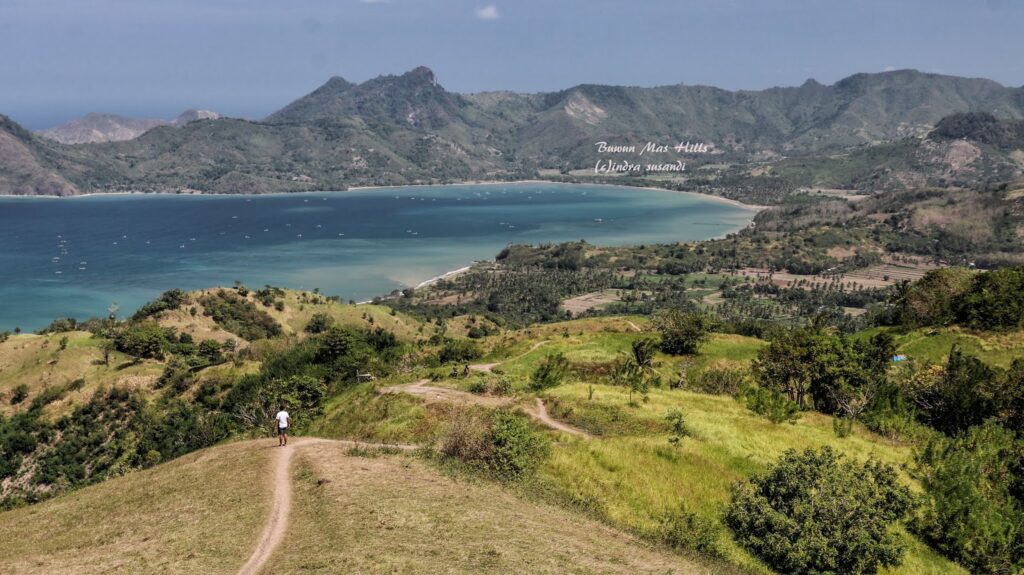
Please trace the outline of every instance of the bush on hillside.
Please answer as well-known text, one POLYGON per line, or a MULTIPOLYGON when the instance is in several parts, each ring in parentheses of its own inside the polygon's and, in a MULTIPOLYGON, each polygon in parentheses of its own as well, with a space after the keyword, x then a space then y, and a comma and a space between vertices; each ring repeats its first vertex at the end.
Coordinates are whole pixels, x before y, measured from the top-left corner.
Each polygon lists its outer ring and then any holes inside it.
POLYGON ((114 337, 114 345, 117 350, 138 359, 159 359, 163 357, 165 349, 169 342, 169 337, 166 330, 153 321, 145 321, 136 323, 132 323, 117 332, 114 337))
POLYGON ((249 341, 269 338, 279 335, 282 327, 270 316, 265 312, 259 309, 251 302, 224 290, 220 290, 215 293, 203 296, 199 300, 204 308, 204 315, 210 316, 219 325, 227 331, 249 341))
POLYGON ((478 344, 469 340, 451 339, 447 339, 444 343, 438 355, 438 359, 442 364, 453 362, 459 363, 474 360, 482 356, 482 352, 478 344))
POLYGON ((1016 328, 1024 326, 1024 267, 1009 267, 975 275, 969 291, 960 298, 956 305, 956 314, 958 322, 969 327, 986 330, 1016 328))
POLYGON ((545 438, 534 431, 525 417, 507 410, 498 410, 493 414, 487 440, 493 447, 493 453, 488 462, 489 470, 500 478, 512 480, 521 478, 533 473, 548 454, 549 447, 545 438))
POLYGON ((924 506, 911 528, 938 550, 967 567, 973 572, 997 575, 1014 575, 1024 570, 1024 509, 1021 498, 1024 493, 1024 445, 1010 432, 991 421, 954 439, 935 438, 915 456, 916 473, 926 494, 924 506))
POLYGON ((531 375, 530 380, 530 388, 536 391, 548 389, 560 385, 568 374, 569 370, 569 364, 564 354, 560 353, 556 353, 547 356, 543 359, 531 375))
POLYGON ((769 345, 761 349, 752 365, 752 373, 759 386, 786 394, 789 400, 802 408, 812 407, 827 414, 841 413, 854 417, 867 405, 867 401, 884 379, 894 351, 893 339, 887 334, 880 334, 868 340, 857 340, 816 328, 800 328, 781 331, 775 334, 769 345))
POLYGON ((799 405, 792 401, 783 393, 769 389, 754 387, 743 392, 742 398, 749 409, 755 413, 768 419, 773 423, 777 424, 785 422, 794 423, 799 419, 801 411, 799 405))
POLYGON ((36 331, 37 334, 42 335, 53 333, 60 333, 74 331, 78 328, 78 323, 76 319, 72 318, 59 318, 54 320, 46 327, 40 330, 36 331))
POLYGON ((724 369, 707 369, 699 372, 690 378, 686 385, 687 390, 694 391, 701 393, 720 395, 736 395, 749 386, 750 375, 748 371, 743 369, 722 368, 724 369))
POLYGON ((314 334, 319 334, 324 332, 334 324, 334 319, 329 315, 325 313, 314 313, 311 317, 304 329, 307 333, 314 334))
POLYGON ((451 419, 447 428, 440 441, 440 453, 445 457, 455 458, 503 480, 518 480, 532 474, 548 455, 550 448, 545 438, 533 430, 525 417, 507 410, 499 410, 490 413, 479 410, 467 410, 456 413, 451 419))
POLYGON ((683 355, 696 354, 701 346, 708 338, 714 322, 710 315, 700 312, 687 312, 680 309, 671 309, 658 314, 654 319, 654 325, 661 335, 661 348, 663 352, 673 355, 683 355))
POLYGON ((779 572, 790 574, 810 574, 841 573, 854 575, 875 573, 879 568, 898 565, 904 549, 894 528, 910 510, 913 502, 910 490, 901 485, 894 468, 875 461, 861 463, 846 461, 827 446, 818 451, 809 449, 801 454, 789 449, 767 472, 735 484, 724 519, 736 536, 737 541, 779 572))
POLYGON ((965 269, 949 268, 928 271, 921 279, 906 287, 905 292, 900 295, 897 301, 898 319, 903 325, 914 326, 925 326, 948 325, 956 320, 956 304, 963 295, 970 288, 975 272, 965 269))
POLYGON ((675 549, 686 551, 694 551, 713 556, 722 556, 723 554, 718 542, 722 530, 719 523, 701 517, 693 513, 679 509, 665 514, 660 519, 658 531, 659 538, 667 545, 675 549))
POLYGON ((16 405, 21 403, 27 399, 29 392, 28 385, 23 383, 14 387, 10 399, 10 405, 16 405))
POLYGON ((185 304, 189 301, 187 294, 178 288, 165 292, 155 300, 144 305, 132 315, 132 320, 139 321, 152 317, 164 311, 178 308, 185 304))
POLYGON ((923 381, 923 387, 914 390, 915 400, 921 407, 920 414, 925 423, 948 435, 953 435, 970 427, 981 423, 986 419, 995 415, 1000 407, 997 372, 975 357, 963 353, 955 345, 950 352, 946 365, 936 379, 923 381))

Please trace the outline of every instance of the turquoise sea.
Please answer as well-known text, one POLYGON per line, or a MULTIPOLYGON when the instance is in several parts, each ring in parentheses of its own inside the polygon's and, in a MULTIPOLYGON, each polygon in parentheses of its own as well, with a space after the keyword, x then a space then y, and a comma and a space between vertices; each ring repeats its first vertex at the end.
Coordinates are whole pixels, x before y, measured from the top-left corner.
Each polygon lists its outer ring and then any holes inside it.
POLYGON ((42 198, 0 198, 0 329, 38 329, 58 317, 88 318, 106 315, 109 304, 116 302, 124 316, 169 288, 195 289, 241 281, 254 288, 265 284, 304 289, 319 288, 323 293, 361 301, 418 283, 478 260, 492 259, 506 244, 586 240, 600 246, 695 240, 719 237, 750 224, 754 211, 698 195, 612 186, 522 183, 506 184, 385 188, 355 191, 258 196, 109 195, 64 199, 42 198))

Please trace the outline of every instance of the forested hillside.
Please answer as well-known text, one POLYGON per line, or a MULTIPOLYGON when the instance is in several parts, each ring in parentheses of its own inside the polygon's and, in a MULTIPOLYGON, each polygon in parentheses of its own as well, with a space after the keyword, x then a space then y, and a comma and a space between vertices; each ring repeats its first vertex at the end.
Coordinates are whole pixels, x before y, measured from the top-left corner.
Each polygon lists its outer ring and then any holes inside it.
MULTIPOLYGON (((801 87, 732 92, 711 87, 682 85, 648 88, 584 85, 548 94, 487 93, 463 95, 446 91, 429 69, 421 67, 399 76, 382 76, 357 85, 338 77, 259 122, 224 119, 194 122, 181 128, 159 127, 127 142, 67 146, 36 137, 5 119, 1 132, 6 144, 0 159, 0 193, 66 195, 105 191, 258 193, 288 191, 344 189, 348 186, 436 183, 482 179, 520 179, 549 174, 585 176, 602 156, 595 151, 596 141, 641 147, 648 142, 671 146, 688 141, 708 143, 710 153, 683 155, 688 171, 667 183, 757 201, 751 190, 767 186, 788 192, 801 187, 831 187, 874 191, 936 183, 973 186, 1021 176, 1020 146, 1017 140, 964 131, 950 141, 952 119, 930 139, 927 134, 945 117, 960 113, 988 114, 1002 122, 1024 118, 1020 90, 987 81, 905 71, 854 75, 828 87, 810 80, 801 87)), ((614 158, 634 161, 641 158, 634 154, 614 158)), ((761 201, 778 202, 785 192, 761 201)))

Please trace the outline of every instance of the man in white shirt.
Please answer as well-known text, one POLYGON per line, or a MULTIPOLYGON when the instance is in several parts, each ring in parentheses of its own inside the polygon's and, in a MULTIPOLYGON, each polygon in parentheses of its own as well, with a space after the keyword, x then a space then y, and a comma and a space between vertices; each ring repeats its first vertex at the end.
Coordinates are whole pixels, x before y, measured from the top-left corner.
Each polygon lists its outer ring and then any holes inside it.
POLYGON ((288 430, 290 422, 290 416, 282 404, 279 411, 275 416, 275 418, 277 425, 277 433, 279 441, 279 446, 286 446, 288 439, 288 430))

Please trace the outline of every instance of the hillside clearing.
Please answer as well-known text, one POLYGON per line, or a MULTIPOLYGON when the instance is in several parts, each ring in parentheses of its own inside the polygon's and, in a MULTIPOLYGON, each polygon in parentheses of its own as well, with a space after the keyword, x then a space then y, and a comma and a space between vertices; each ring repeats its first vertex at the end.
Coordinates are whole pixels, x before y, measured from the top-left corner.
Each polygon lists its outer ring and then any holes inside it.
POLYGON ((196 452, 163 465, 117 478, 26 508, 0 513, 3 523, 17 527, 17 535, 5 537, 0 542, 0 572, 25 575, 139 573, 191 574, 233 573, 247 559, 269 513, 273 484, 269 469, 273 443, 266 441, 234 443, 196 452))
POLYGON ((457 480, 437 473, 419 461, 391 456, 373 458, 347 457, 344 446, 325 445, 296 452, 293 473, 293 518, 279 552, 267 563, 267 573, 560 573, 729 573, 730 568, 703 566, 685 558, 651 548, 622 533, 554 507, 523 501, 494 483, 457 480))

